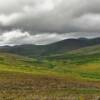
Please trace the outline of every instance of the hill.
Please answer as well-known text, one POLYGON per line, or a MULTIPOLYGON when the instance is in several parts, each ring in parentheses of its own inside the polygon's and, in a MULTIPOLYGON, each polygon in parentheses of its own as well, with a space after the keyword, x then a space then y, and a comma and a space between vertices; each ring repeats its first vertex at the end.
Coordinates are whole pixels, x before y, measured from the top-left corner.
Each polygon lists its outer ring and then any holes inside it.
POLYGON ((16 54, 25 56, 30 57, 34 57, 38 58, 37 57, 39 58, 45 56, 56 54, 60 54, 61 53, 70 51, 86 47, 94 45, 100 44, 100 38, 90 39, 82 38, 78 38, 80 39, 69 39, 58 42, 52 44, 46 45, 30 45, 32 44, 26 45, 21 45, 10 47, 11 46, 6 46, 0 47, 0 51, 3 52, 13 53, 16 54))
MULTIPOLYGON (((97 59, 96 60, 98 59, 99 61, 100 53, 100 45, 96 45, 94 46, 90 46, 82 48, 75 50, 71 50, 73 51, 65 52, 60 54, 50 55, 52 56, 47 56, 47 58, 54 60, 54 59, 58 60, 56 59, 61 60, 67 59, 65 60, 72 58, 77 60, 78 57, 80 60, 80 57, 84 58, 85 57, 86 57, 86 58, 84 59, 81 60, 86 60, 86 59, 87 58, 88 59, 90 58, 94 60, 97 59), (96 59, 94 59, 94 58, 95 58, 96 59)), ((73 61, 72 59, 71 61, 73 61)))
POLYGON ((47 99, 51 97, 55 99, 64 97, 67 98, 71 98, 72 97, 76 99, 81 98, 85 98, 83 99, 88 100, 88 98, 94 98, 100 94, 100 45, 96 46, 86 47, 86 48, 75 50, 69 52, 65 52, 61 54, 57 54, 52 56, 45 57, 43 60, 39 59, 30 58, 13 54, 7 53, 0 53, 0 99, 3 100, 9 99, 12 100, 20 100, 28 98, 33 99, 33 100, 38 97, 39 98, 44 99, 45 96, 47 99))
POLYGON ((4 53, 0 53, 0 70, 16 71, 20 72, 31 73, 45 74, 48 75, 48 74, 52 75, 61 76, 67 76, 67 75, 71 77, 73 79, 76 78, 81 80, 85 79, 90 80, 100 80, 100 51, 100 47, 98 44, 97 46, 93 46, 84 48, 83 49, 73 50, 73 51, 61 54, 54 55, 52 56, 44 57, 44 59, 38 59, 29 58, 12 54, 4 53), (82 74, 87 75, 85 78, 82 74), (73 78, 72 77, 72 72, 74 76, 73 78), (88 76, 89 74, 91 76, 88 76), (87 74, 88 72, 88 75, 87 74))
POLYGON ((59 54, 47 57, 45 58, 52 62, 59 65, 59 66, 63 66, 64 69, 67 70, 65 69, 72 71, 70 72, 75 72, 75 70, 77 74, 80 73, 80 76, 87 78, 100 80, 98 79, 100 79, 100 45, 96 45, 98 46, 92 46, 76 50, 73 50, 73 51, 61 54, 59 54), (69 67, 66 67, 67 66, 69 67))

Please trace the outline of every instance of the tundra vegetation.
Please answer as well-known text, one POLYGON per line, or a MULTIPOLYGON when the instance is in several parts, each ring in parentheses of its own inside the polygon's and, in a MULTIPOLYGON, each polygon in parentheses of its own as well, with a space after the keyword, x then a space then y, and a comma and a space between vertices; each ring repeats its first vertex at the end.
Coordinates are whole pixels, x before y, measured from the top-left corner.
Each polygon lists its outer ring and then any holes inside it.
POLYGON ((8 53, 0 53, 0 100, 99 100, 100 98, 100 46, 98 45, 96 46, 86 47, 86 48, 75 50, 68 52, 64 52, 64 53, 46 56, 41 59, 31 58, 26 57, 8 53))

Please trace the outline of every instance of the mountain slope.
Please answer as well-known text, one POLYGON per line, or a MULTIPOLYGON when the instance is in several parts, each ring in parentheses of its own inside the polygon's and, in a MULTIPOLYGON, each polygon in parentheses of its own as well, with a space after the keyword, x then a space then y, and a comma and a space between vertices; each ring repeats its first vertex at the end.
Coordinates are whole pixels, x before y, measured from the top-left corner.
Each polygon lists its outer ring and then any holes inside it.
POLYGON ((100 80, 100 45, 96 45, 98 46, 94 46, 83 48, 84 49, 74 50, 72 51, 67 53, 59 54, 47 57, 45 58, 47 59, 55 65, 57 66, 56 68, 60 67, 58 68, 60 68, 59 72, 60 71, 63 69, 64 72, 67 73, 72 73, 73 75, 73 72, 75 77, 76 73, 80 77, 88 79, 95 79, 100 80))
POLYGON ((89 46, 100 44, 100 38, 90 39, 81 38, 79 39, 69 39, 58 42, 52 44, 46 45, 24 45, 14 46, 12 47, 8 46, 0 47, 0 51, 5 52, 12 53, 25 56, 32 57, 41 57, 50 55, 57 54, 70 51, 78 49, 89 46))
POLYGON ((48 98, 51 97, 59 98, 64 96, 64 97, 68 98, 69 97, 74 97, 76 100, 81 94, 83 98, 94 96, 92 95, 97 94, 96 96, 100 94, 100 47, 99 45, 97 46, 88 47, 83 49, 74 50, 68 53, 67 51, 67 53, 59 54, 48 57, 47 57, 43 60, 39 59, 39 60, 16 55, 15 54, 5 53, 0 53, 0 99, 8 99, 23 100, 27 98, 29 99, 29 98, 33 99, 38 96, 39 98, 43 99, 44 96, 48 98))
MULTIPOLYGON (((32 59, 20 56, 10 54, 6 53, 0 53, 0 99, 3 100, 25 100, 26 98, 31 99, 33 100, 38 98, 40 99, 44 99, 44 97, 47 99, 51 99, 53 98, 57 100, 61 100, 58 98, 63 98, 61 97, 68 98, 75 98, 75 100, 77 100, 77 98, 81 97, 87 100, 89 99, 87 98, 93 98, 93 99, 100 95, 100 74, 97 73, 100 73, 100 66, 97 68, 91 70, 91 71, 87 71, 87 70, 83 63, 83 65, 84 67, 71 64, 67 63, 63 63, 63 60, 59 62, 51 61, 48 60, 44 61, 39 61, 35 59, 32 59)), ((88 66, 86 67, 90 70, 90 67, 88 66)), ((97 64, 100 65, 100 63, 97 64)), ((92 66, 94 66, 93 63, 92 66)))
POLYGON ((77 61, 79 60, 81 62, 82 61, 86 61, 90 60, 90 64, 92 61, 91 60, 95 61, 99 61, 100 59, 100 45, 95 45, 97 46, 92 46, 81 48, 82 49, 73 50, 69 52, 65 52, 61 54, 57 54, 46 57, 46 58, 54 60, 69 60, 70 62, 74 62, 74 60, 77 61))
POLYGON ((73 74, 73 78, 85 79, 84 78, 82 75, 83 73, 87 73, 91 76, 92 74, 97 77, 92 78, 88 76, 87 75, 86 79, 100 79, 100 45, 95 46, 87 47, 85 48, 71 51, 66 53, 66 52, 62 54, 53 55, 53 56, 44 57, 44 59, 38 59, 29 58, 21 56, 11 54, 7 53, 0 53, 0 70, 16 71, 21 72, 31 73, 46 74, 61 76, 67 76, 67 75, 71 77, 72 79, 72 72, 73 74), (95 75, 93 74, 95 73, 95 75))
POLYGON ((21 56, 11 54, 7 53, 0 53, 0 70, 7 71, 20 72, 40 74, 47 74, 61 76, 67 76, 67 75, 73 79, 73 78, 77 79, 75 78, 82 80, 80 79, 84 79, 83 73, 84 75, 84 73, 88 76, 84 77, 87 79, 100 80, 100 45, 96 45, 98 46, 94 46, 83 48, 84 49, 73 50, 73 51, 61 54, 54 55, 52 56, 44 57, 44 59, 38 59, 29 58, 21 56), (73 76, 72 78, 72 74, 73 72, 73 76))

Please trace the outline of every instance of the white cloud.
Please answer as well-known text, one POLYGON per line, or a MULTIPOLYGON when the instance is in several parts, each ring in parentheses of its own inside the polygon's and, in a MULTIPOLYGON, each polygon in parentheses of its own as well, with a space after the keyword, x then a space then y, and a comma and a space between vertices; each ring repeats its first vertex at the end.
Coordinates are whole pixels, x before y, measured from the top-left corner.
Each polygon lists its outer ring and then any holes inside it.
MULTIPOLYGON (((2 33, 0 36, 0 46, 7 45, 11 45, 11 46, 15 45, 28 44, 43 45, 55 42, 66 39, 73 38, 87 37, 88 38, 98 37, 98 33, 92 33, 90 37, 89 33, 67 33, 59 34, 55 33, 49 34, 51 33, 45 33, 43 34, 39 33, 35 35, 33 35, 28 32, 23 32, 20 30, 13 30, 11 31, 2 33), (76 36, 77 35, 79 36, 76 36)), ((99 35, 100 37, 100 34, 99 35)))
POLYGON ((69 37, 71 35, 67 34, 63 34, 51 33, 53 34, 47 33, 41 34, 41 33, 34 35, 31 34, 27 32, 23 32, 19 30, 13 30, 9 32, 2 33, 2 35, 0 35, 0 45, 14 45, 29 44, 43 45, 46 44, 51 43, 65 39, 69 37))
POLYGON ((0 23, 5 26, 11 25, 12 24, 16 22, 17 22, 17 21, 21 16, 21 14, 16 13, 12 13, 14 14, 8 15, 7 16, 2 14, 1 16, 0 14, 0 23))

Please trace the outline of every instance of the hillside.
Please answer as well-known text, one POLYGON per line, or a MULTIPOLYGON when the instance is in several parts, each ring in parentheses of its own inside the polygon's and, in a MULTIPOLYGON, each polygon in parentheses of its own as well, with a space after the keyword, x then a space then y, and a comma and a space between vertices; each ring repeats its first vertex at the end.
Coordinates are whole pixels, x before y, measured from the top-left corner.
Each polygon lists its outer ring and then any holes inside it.
POLYGON ((87 63, 91 62, 89 63, 93 62, 97 61, 96 62, 100 60, 100 45, 95 45, 97 46, 91 46, 79 49, 70 51, 71 52, 67 52, 60 54, 52 55, 46 58, 49 58, 47 59, 58 60, 66 60, 67 62, 67 60, 71 62, 77 61, 75 62, 79 63, 77 62, 81 63, 81 62, 85 64, 86 63, 87 63))
POLYGON ((73 69, 73 72, 78 71, 76 72, 77 74, 80 73, 80 76, 87 78, 96 79, 100 80, 100 45, 96 45, 98 46, 94 46, 83 48, 84 49, 73 50, 73 51, 61 54, 54 55, 49 57, 46 57, 47 60, 48 58, 48 60, 57 64, 60 66, 64 66, 63 67, 66 71, 66 68, 68 68, 67 70, 70 70, 71 68, 71 73, 73 69), (66 67, 67 65, 68 67, 66 67))
POLYGON ((16 54, 25 56, 30 57, 34 57, 38 58, 37 57, 39 58, 45 56, 56 54, 60 54, 61 53, 70 51, 78 49, 85 47, 91 46, 94 45, 100 44, 100 38, 90 39, 82 38, 78 38, 80 39, 69 39, 58 42, 52 44, 46 45, 30 45, 32 44, 28 45, 24 45, 14 46, 12 47, 8 46, 0 47, 0 51, 3 52, 13 53, 16 54))
POLYGON ((76 78, 79 79, 77 78, 84 80, 84 79, 89 80, 100 80, 100 51, 100 47, 98 44, 97 46, 93 46, 84 48, 83 49, 73 50, 73 51, 61 54, 54 55, 52 56, 46 57, 43 59, 38 59, 29 58, 21 56, 5 53, 1 53, 0 56, 0 70, 16 71, 20 72, 31 73, 45 74, 48 74, 53 75, 51 74, 58 76, 67 76, 67 75, 71 77, 72 79, 76 78), (84 78, 83 74, 88 76, 85 77, 84 78), (73 78, 72 77, 72 73, 74 74, 73 78), (92 76, 90 78, 90 76, 87 75, 90 75, 92 76), (84 73, 83 71, 84 69, 84 73))
POLYGON ((25 56, 19 56, 14 54, 6 53, 0 53, 0 99, 3 100, 9 99, 12 100, 20 100, 24 99, 29 98, 33 100, 37 97, 43 99, 44 99, 44 97, 48 98, 52 97, 53 98, 61 98, 63 95, 65 98, 72 97, 76 100, 79 98, 85 98, 82 100, 88 100, 88 97, 93 99, 94 98, 100 94, 100 46, 98 45, 96 46, 86 47, 86 48, 70 51, 72 52, 65 52, 61 54, 53 55, 54 56, 45 57, 44 60, 24 57, 25 56), (93 97, 93 94, 97 94, 95 95, 93 97))

